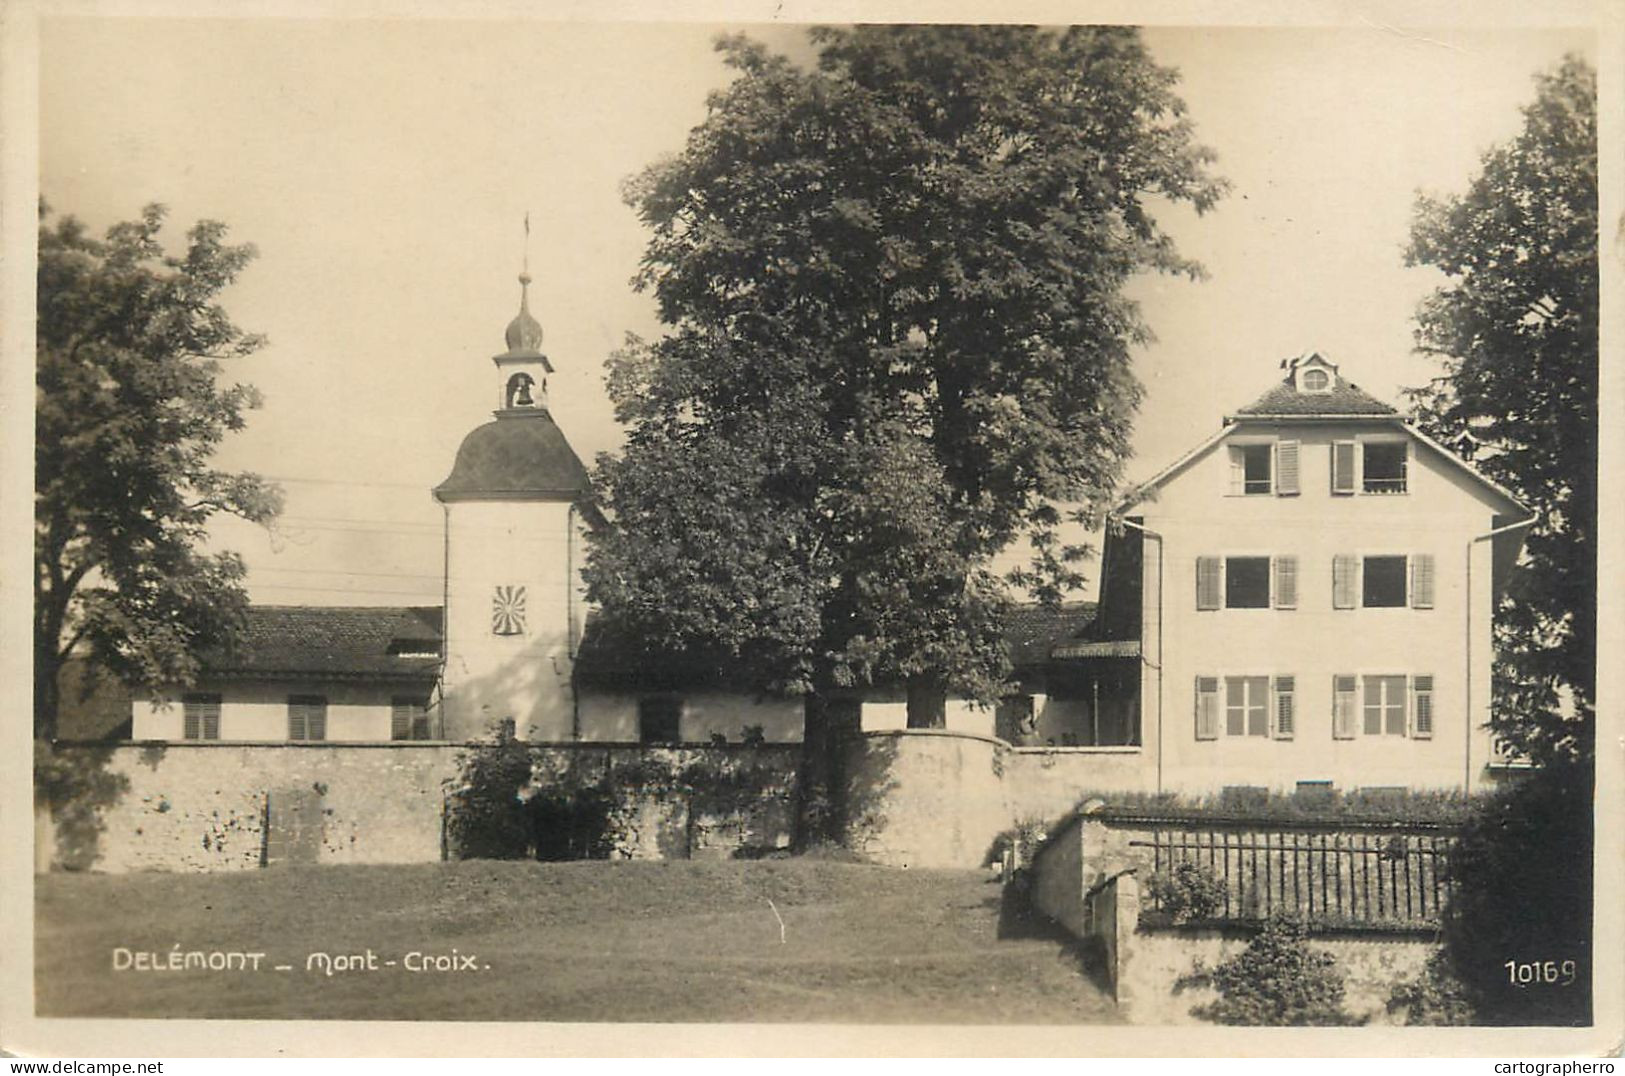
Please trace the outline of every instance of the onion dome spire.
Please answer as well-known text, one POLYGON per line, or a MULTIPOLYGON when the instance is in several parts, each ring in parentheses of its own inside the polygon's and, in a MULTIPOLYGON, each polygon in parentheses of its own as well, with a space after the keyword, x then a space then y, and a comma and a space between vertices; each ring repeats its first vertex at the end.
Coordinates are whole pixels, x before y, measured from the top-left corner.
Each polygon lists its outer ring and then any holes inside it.
POLYGON ((527 271, 518 277, 522 289, 520 308, 518 313, 507 326, 505 337, 509 355, 539 355, 543 337, 543 328, 530 312, 528 306, 528 287, 532 279, 527 271))

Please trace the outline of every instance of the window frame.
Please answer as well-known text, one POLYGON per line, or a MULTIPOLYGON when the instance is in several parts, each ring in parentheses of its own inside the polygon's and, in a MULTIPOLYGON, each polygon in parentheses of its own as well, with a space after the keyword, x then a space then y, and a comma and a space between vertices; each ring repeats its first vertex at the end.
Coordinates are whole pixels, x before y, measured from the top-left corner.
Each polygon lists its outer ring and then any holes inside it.
POLYGON ((327 742, 327 720, 330 704, 327 696, 313 693, 291 694, 287 695, 287 725, 289 742, 308 743, 327 742), (312 712, 320 712, 320 735, 311 735, 312 728, 310 721, 312 712), (296 726, 296 714, 299 715, 300 724, 296 726), (295 735, 296 730, 303 734, 295 735))
POLYGON ((1412 455, 1410 441, 1406 439, 1383 437, 1358 439, 1356 487, 1358 494, 1376 496, 1396 496, 1409 494, 1410 461, 1412 455), (1398 478, 1371 479, 1367 465, 1367 456, 1372 448, 1384 449, 1399 448, 1398 478), (1373 489, 1371 485, 1372 481, 1383 482, 1398 482, 1397 487, 1373 489))
POLYGON ((220 728, 224 697, 219 692, 193 692, 182 695, 182 739, 191 742, 210 742, 220 740, 220 728), (197 714, 197 733, 193 735, 193 716, 189 711, 193 706, 206 707, 212 706, 213 731, 210 735, 209 720, 211 716, 206 709, 197 714))
POLYGON ((1359 731, 1361 738, 1402 739, 1412 738, 1410 732, 1410 674, 1387 672, 1367 672, 1358 673, 1359 707, 1360 714, 1359 731), (1374 680, 1383 686, 1382 697, 1376 704, 1379 729, 1373 733, 1369 727, 1372 705, 1369 690, 1374 680), (1396 732, 1389 717, 1397 702, 1389 698, 1387 689, 1394 681, 1398 681, 1397 704, 1399 711, 1398 728, 1396 732))
POLYGON ((1241 550, 1198 555, 1195 559, 1194 570, 1195 595, 1194 604, 1196 612, 1218 612, 1228 610, 1297 610, 1301 600, 1301 559, 1295 554, 1260 553, 1254 550, 1241 550), (1265 562, 1265 591, 1263 604, 1249 605, 1234 605, 1230 603, 1230 561, 1237 560, 1260 560, 1265 562), (1204 562, 1216 562, 1213 604, 1203 604, 1204 562), (1285 561, 1292 561, 1293 586, 1290 596, 1283 593, 1281 575, 1285 561))
POLYGON ((1411 553, 1364 552, 1355 555, 1358 574, 1358 608, 1365 609, 1409 608, 1411 604, 1411 553), (1400 593, 1398 602, 1374 604, 1370 601, 1368 562, 1373 559, 1384 560, 1396 560, 1400 562, 1399 581, 1400 593))
POLYGON ((1273 607, 1275 586, 1274 573, 1275 557, 1271 555, 1243 554, 1226 554, 1221 557, 1221 609, 1268 609, 1273 607), (1263 562, 1262 579, 1263 587, 1262 600, 1255 604, 1232 604, 1232 565, 1233 561, 1263 562))
POLYGON ((422 696, 410 695, 396 695, 391 697, 391 723, 390 738, 391 742, 413 742, 432 740, 432 723, 429 717, 428 700, 422 696), (403 706, 411 707, 404 735, 396 735, 399 730, 396 721, 397 712, 403 706))
POLYGON ((1229 496, 1257 498, 1271 496, 1276 493, 1277 465, 1275 453, 1276 438, 1255 437, 1238 438, 1228 442, 1230 469, 1229 496), (1250 456, 1253 461, 1261 459, 1268 472, 1264 479, 1250 479, 1246 476, 1250 456), (1257 485, 1261 482, 1264 488, 1249 488, 1249 484, 1257 485))
POLYGON ((671 694, 651 694, 638 697, 638 743, 646 745, 672 745, 682 743, 682 720, 686 708, 685 701, 682 696, 671 694), (671 734, 669 738, 650 735, 650 722, 657 718, 663 721, 669 719, 671 723, 671 734), (655 714, 651 712, 656 707, 670 707, 670 714, 655 714))

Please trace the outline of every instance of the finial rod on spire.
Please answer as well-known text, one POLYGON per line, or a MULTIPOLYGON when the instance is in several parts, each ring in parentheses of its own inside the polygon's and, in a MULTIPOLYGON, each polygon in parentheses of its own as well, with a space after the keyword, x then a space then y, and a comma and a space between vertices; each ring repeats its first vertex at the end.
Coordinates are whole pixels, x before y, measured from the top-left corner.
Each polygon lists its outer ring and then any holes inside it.
POLYGON ((530 229, 530 214, 527 208, 524 217, 524 237, 521 283, 529 285, 530 279, 528 269, 528 264, 530 229))

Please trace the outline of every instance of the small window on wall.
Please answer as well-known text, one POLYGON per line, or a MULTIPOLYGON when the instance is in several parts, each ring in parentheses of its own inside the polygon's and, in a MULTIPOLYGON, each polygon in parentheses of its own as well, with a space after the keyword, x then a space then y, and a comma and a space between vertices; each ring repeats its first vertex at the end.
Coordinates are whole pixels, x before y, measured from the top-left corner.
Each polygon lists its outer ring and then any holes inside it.
POLYGON ((1269 608, 1271 595, 1270 579, 1271 563, 1269 557, 1227 557, 1225 563, 1225 608, 1269 608))
POLYGON ((1264 676, 1244 676, 1225 678, 1225 734, 1231 737, 1247 736, 1265 737, 1269 735, 1268 702, 1269 678, 1264 676))
POLYGON ((187 740, 218 740, 221 705, 221 696, 217 694, 188 694, 183 697, 183 738, 187 740))
POLYGON ((682 709, 682 699, 668 696, 645 697, 639 701, 639 738, 641 743, 680 743, 680 728, 682 709))
POLYGON ((293 741, 322 741, 326 739, 327 699, 318 695, 291 695, 288 700, 289 729, 288 738, 293 741))
POLYGON ((1406 677, 1402 675, 1368 675, 1363 678, 1364 699, 1363 716, 1363 735, 1405 736, 1407 731, 1406 692, 1406 677))
POLYGON ((1407 492, 1407 470, 1408 446, 1403 442, 1370 442, 1362 444, 1362 490, 1369 494, 1398 494, 1407 492))
POLYGON ((430 723, 426 704, 423 699, 414 697, 395 697, 392 702, 391 739, 398 741, 427 740, 431 738, 430 723))
POLYGON ((1272 467, 1273 444, 1266 443, 1231 446, 1232 475, 1231 490, 1232 494, 1267 495, 1273 492, 1272 467))
POLYGON ((1364 607, 1404 607, 1407 603, 1407 556, 1368 556, 1363 558, 1362 571, 1363 582, 1362 591, 1364 607))

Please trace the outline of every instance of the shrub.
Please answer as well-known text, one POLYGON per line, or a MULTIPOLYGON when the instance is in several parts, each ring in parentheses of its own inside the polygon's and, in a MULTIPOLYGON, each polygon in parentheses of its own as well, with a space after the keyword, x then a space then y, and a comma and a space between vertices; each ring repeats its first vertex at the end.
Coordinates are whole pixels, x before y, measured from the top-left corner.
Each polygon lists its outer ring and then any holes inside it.
POLYGON ((1588 1025, 1591 1021, 1591 980, 1593 773, 1589 765, 1552 762, 1495 794, 1461 833, 1448 864, 1455 890, 1444 914, 1444 937, 1453 967, 1482 1022, 1509 1025, 1588 1025), (1533 964, 1538 969, 1571 967, 1575 974, 1540 975, 1519 983, 1511 972, 1533 964))
POLYGON ((516 738, 511 723, 498 724, 490 741, 479 743, 459 753, 457 787, 451 790, 447 822, 447 835, 454 854, 462 858, 517 859, 529 855, 531 828, 519 794, 532 780, 532 756, 527 745, 516 738))
POLYGON ((1156 910, 1164 915, 1173 923, 1182 923, 1194 919, 1210 918, 1216 914, 1224 902, 1225 892, 1224 884, 1208 869, 1195 863, 1179 863, 1170 870, 1159 871, 1148 879, 1147 890, 1156 910))
POLYGON ((1456 974, 1446 952, 1441 951, 1433 955, 1416 979, 1401 981, 1393 987, 1386 1007, 1389 1014, 1402 1015, 1406 1025, 1465 1025, 1474 1022, 1474 1011, 1466 986, 1456 974))
POLYGON ((1207 977, 1220 996, 1217 1000, 1193 1010, 1196 1016, 1222 1024, 1260 1026, 1339 1026, 1357 1023, 1344 1009, 1345 981, 1334 957, 1309 946, 1305 925, 1287 917, 1272 917, 1244 950, 1215 968, 1207 977))

